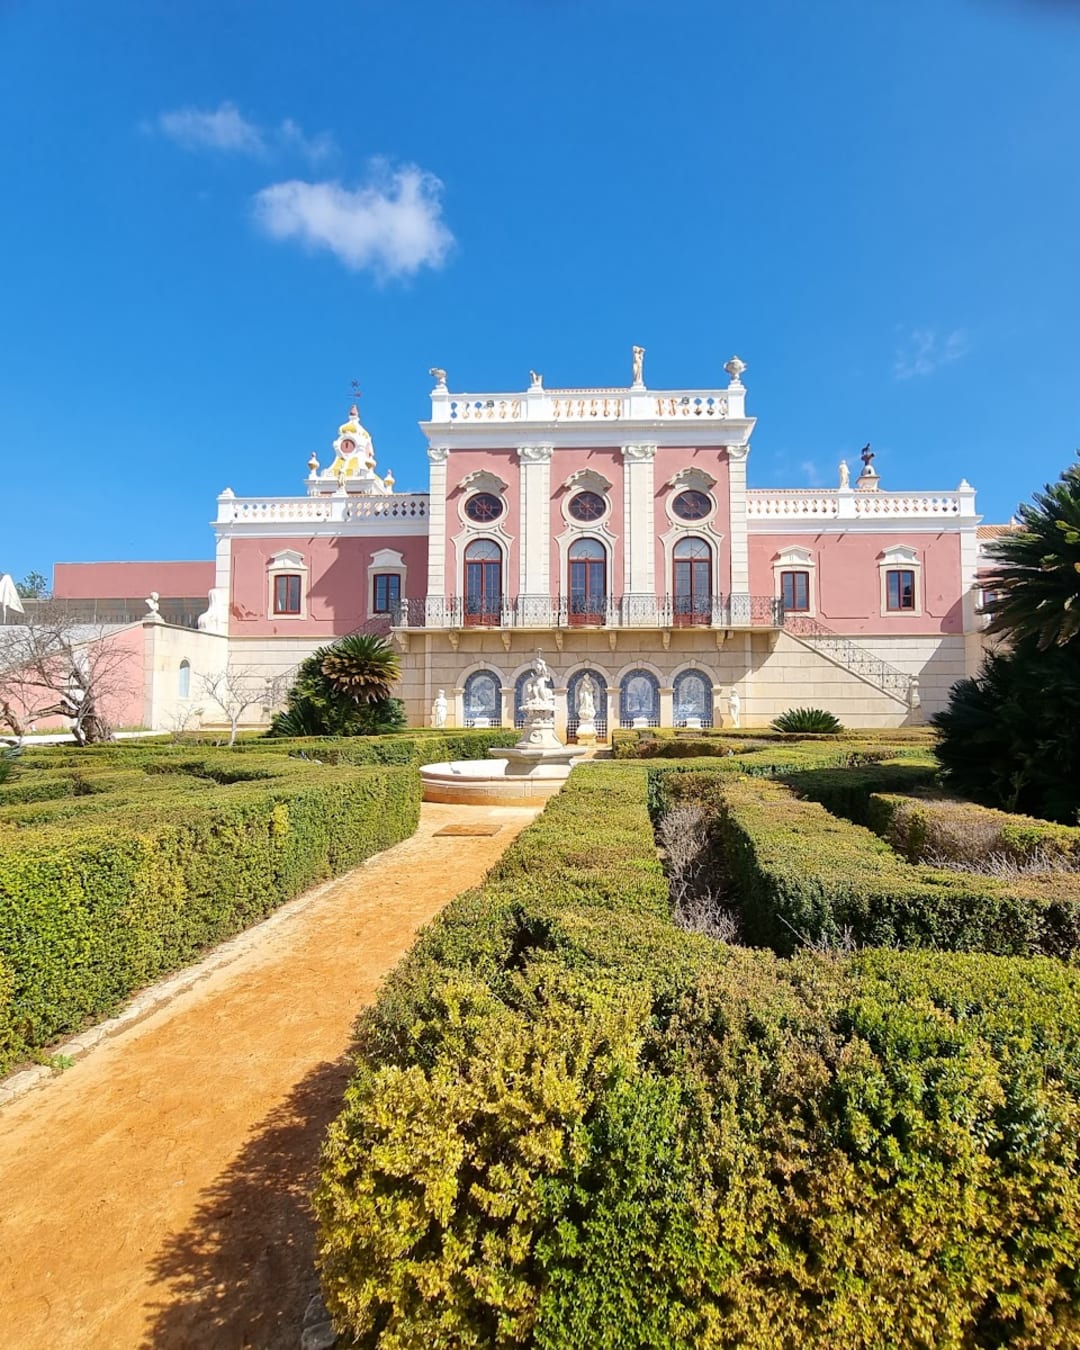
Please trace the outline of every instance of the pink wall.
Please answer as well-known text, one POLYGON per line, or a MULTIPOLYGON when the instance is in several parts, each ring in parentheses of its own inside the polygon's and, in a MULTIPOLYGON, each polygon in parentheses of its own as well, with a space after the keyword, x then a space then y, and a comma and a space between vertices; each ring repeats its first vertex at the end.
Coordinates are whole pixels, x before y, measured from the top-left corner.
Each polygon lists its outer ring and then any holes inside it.
POLYGON ((215 565, 212 560, 193 561, 61 563, 54 564, 53 592, 58 599, 143 599, 156 590, 162 598, 192 598, 206 595, 214 585, 215 565))
MULTIPOLYGON (((655 539, 655 572, 658 595, 672 594, 673 578, 666 573, 667 565, 663 546, 660 537, 672 528, 672 522, 667 513, 666 504, 672 492, 671 480, 681 470, 692 467, 700 469, 717 481, 708 493, 717 501, 717 512, 707 523, 723 537, 719 547, 719 590, 725 594, 731 590, 729 461, 726 449, 665 447, 658 449, 654 463, 655 501, 654 505, 655 539)), ((706 532, 703 536, 715 549, 716 543, 706 532)), ((694 533, 691 524, 687 532, 694 533)))
MULTIPOLYGON (((461 515, 462 502, 479 489, 471 484, 467 489, 461 486, 463 480, 479 469, 492 473, 508 485, 503 495, 507 509, 498 522, 492 522, 511 537, 506 573, 506 597, 518 596, 520 584, 519 554, 521 542, 520 511, 520 471, 516 450, 506 449, 452 451, 448 459, 446 529, 445 583, 447 596, 458 595, 463 588, 458 578, 458 546, 452 541, 465 528, 461 515)), ((498 532, 492 534, 502 547, 507 547, 498 532)), ((485 532, 481 526, 476 532, 483 538, 485 532)))
POLYGON ((838 632, 855 634, 958 633, 963 630, 959 533, 953 532, 905 534, 899 531, 866 533, 852 531, 839 534, 784 534, 748 536, 751 593, 771 596, 774 592, 773 564, 778 553, 792 546, 809 550, 816 560, 817 594, 817 618, 826 626, 838 632), (882 550, 903 544, 915 549, 922 564, 921 614, 881 613, 879 560, 882 550))
MULTIPOLYGON (((106 649, 106 653, 97 660, 91 659, 98 669, 96 683, 99 687, 101 713, 115 727, 140 726, 143 721, 143 695, 145 638, 143 625, 139 623, 110 633, 97 644, 106 649)), ((37 706, 56 701, 47 691, 29 687, 22 689, 15 685, 8 685, 7 694, 19 714, 25 714, 37 706)), ((38 731, 67 731, 71 723, 65 716, 37 717, 33 728, 38 731)))
POLYGON ((375 553, 386 548, 402 554, 407 571, 402 591, 403 598, 422 598, 427 592, 427 539, 423 536, 383 536, 373 537, 233 538, 232 543, 232 569, 229 632, 245 636, 293 636, 336 637, 353 631, 371 616, 372 595, 369 566, 375 553), (307 612, 304 618, 275 617, 269 614, 270 601, 268 564, 273 556, 289 548, 302 556, 308 568, 307 612))

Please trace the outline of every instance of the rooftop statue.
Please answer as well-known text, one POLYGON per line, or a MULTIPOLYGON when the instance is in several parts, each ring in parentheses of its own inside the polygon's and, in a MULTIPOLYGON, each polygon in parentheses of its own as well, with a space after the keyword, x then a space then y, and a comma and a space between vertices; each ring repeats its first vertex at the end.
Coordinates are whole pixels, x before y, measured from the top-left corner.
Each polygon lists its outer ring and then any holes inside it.
POLYGON ((639 345, 632 348, 632 385, 639 387, 643 386, 643 361, 645 353, 645 349, 639 345))

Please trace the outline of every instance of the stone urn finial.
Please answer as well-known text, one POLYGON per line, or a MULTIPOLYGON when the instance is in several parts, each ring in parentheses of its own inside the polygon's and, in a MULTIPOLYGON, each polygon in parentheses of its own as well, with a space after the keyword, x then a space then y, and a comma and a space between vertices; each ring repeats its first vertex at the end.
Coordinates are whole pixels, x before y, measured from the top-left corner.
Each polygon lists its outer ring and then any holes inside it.
POLYGON ((725 364, 724 369, 728 374, 730 378, 731 386, 736 387, 741 386, 741 377, 747 368, 747 365, 738 356, 734 356, 725 364))

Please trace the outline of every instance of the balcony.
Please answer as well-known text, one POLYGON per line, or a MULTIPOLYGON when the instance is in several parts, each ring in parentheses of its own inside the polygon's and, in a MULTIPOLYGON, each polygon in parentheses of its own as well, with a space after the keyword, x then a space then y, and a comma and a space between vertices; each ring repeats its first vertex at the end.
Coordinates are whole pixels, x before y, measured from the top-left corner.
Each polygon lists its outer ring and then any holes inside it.
POLYGON ((715 629, 775 629, 783 626, 783 607, 776 597, 732 594, 707 600, 686 597, 627 595, 615 597, 564 596, 520 597, 491 600, 484 597, 435 597, 402 600, 393 626, 398 630, 485 630, 664 629, 694 628, 715 629))

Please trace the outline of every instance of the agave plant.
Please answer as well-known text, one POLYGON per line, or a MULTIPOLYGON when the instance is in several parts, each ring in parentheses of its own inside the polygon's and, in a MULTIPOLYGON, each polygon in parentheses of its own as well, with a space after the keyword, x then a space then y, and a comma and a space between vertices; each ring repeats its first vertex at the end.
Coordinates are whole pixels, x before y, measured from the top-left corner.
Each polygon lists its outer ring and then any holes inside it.
POLYGON ((381 701, 390 698, 393 685, 400 677, 400 664, 397 654, 388 642, 380 637, 365 633, 355 633, 315 653, 321 672, 333 689, 360 705, 381 701))
POLYGON ((809 734, 836 733, 843 730, 842 724, 834 714, 823 709, 811 708, 795 708, 784 712, 771 723, 772 728, 780 732, 809 734))
POLYGON ((994 540, 987 549, 993 568, 982 584, 995 595, 985 609, 991 617, 987 632, 1007 635, 1014 641, 1033 639, 1041 651, 1080 639, 1080 464, 1072 464, 1062 474, 1059 480, 1034 495, 1034 502, 1019 507, 1019 528, 994 540))

